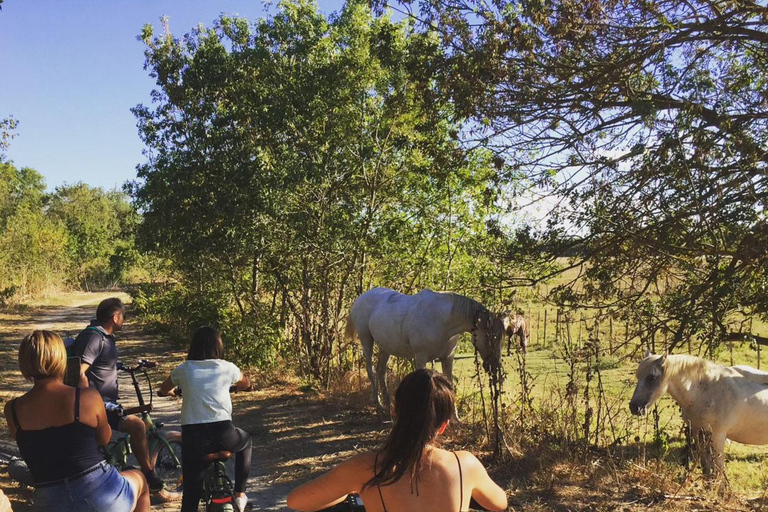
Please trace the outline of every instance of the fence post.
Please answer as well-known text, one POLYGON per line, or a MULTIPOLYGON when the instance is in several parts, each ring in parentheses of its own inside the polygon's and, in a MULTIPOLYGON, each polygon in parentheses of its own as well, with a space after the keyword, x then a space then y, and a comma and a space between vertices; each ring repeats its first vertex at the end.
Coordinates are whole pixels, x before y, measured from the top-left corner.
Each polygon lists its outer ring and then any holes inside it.
POLYGON ((614 351, 613 348, 613 323, 612 316, 613 315, 609 316, 609 352, 612 356, 614 351))
POLYGON ((546 346, 547 344, 547 309, 545 305, 544 315, 543 336, 542 346, 546 346))

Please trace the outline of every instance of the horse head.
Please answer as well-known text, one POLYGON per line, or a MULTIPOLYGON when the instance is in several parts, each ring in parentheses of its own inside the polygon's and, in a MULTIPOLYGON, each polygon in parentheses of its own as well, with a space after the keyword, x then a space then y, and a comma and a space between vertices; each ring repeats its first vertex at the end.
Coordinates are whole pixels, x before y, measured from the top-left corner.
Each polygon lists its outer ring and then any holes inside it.
POLYGON ((645 357, 639 364, 636 374, 638 382, 629 405, 632 415, 644 415, 649 407, 654 403, 666 392, 668 385, 667 379, 665 377, 665 364, 667 356, 656 355, 652 354, 648 351, 645 357))
POLYGON ((505 326, 501 315, 496 315, 487 310, 483 309, 477 313, 472 332, 472 340, 475 347, 483 360, 483 368, 488 372, 497 370, 501 362, 501 348, 505 330, 505 326))

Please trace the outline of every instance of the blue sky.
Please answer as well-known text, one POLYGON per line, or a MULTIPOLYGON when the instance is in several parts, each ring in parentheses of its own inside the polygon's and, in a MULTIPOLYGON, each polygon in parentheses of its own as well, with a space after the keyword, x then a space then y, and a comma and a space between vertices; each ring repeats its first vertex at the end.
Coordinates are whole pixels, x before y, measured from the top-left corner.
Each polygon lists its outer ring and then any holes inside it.
MULTIPOLYGON (((0 11, 0 119, 12 114, 19 122, 18 137, 12 141, 6 156, 20 167, 32 167, 44 175, 49 189, 65 183, 81 182, 110 189, 135 178, 135 166, 144 161, 142 153, 143 146, 137 134, 136 121, 129 109, 139 103, 149 103, 149 94, 154 84, 143 69, 143 44, 135 39, 146 22, 159 27, 159 17, 169 15, 172 32, 180 36, 201 22, 208 26, 221 12, 236 13, 253 20, 266 15, 267 11, 261 1, 231 0, 225 2, 196 0, 5 0, 0 11)), ((322 12, 329 13, 342 7, 342 0, 319 0, 322 12)))

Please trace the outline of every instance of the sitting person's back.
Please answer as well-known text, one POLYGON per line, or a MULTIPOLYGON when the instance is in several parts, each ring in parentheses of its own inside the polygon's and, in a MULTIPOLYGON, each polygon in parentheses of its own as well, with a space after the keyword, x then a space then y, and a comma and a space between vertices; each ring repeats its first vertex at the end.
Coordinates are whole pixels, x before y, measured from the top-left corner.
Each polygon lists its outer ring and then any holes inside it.
POLYGON ((74 512, 94 507, 115 512, 148 511, 150 506, 146 482, 140 472, 128 471, 121 473, 106 463, 99 447, 108 444, 111 433, 102 399, 97 390, 73 388, 62 383, 67 360, 63 342, 59 336, 49 331, 36 331, 22 341, 19 351, 19 365, 23 375, 34 384, 32 389, 23 395, 6 403, 5 414, 11 434, 15 439, 35 481, 34 502, 36 507, 44 511, 74 512))
MULTIPOLYGON (((90 468, 104 460, 97 441, 98 432, 98 419, 95 408, 102 404, 97 390, 74 388, 67 386, 46 386, 51 389, 37 389, 9 402, 12 422, 20 452, 27 464, 34 479, 38 484, 60 480, 74 476, 90 468)), ((100 439, 104 445, 109 440, 100 439)))
POLYGON ((359 494, 368 512, 458 512, 467 510, 472 497, 487 510, 504 510, 508 506, 505 492, 489 478, 485 469, 475 456, 466 451, 450 452, 435 446, 437 437, 443 433, 454 411, 452 386, 444 375, 423 369, 413 372, 404 378, 397 390, 394 406, 394 426, 383 448, 377 451, 360 454, 346 461, 327 473, 295 489, 288 497, 288 507, 308 512, 325 508, 336 503, 352 492, 359 494))

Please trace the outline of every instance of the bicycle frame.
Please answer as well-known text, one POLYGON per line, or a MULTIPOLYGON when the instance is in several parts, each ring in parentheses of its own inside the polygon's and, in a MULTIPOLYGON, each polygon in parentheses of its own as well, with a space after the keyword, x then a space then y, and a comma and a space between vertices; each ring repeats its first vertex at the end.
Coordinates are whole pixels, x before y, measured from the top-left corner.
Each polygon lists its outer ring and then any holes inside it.
MULTIPOLYGON (((176 466, 181 468, 181 462, 177 456, 171 444, 160 429, 164 426, 161 422, 155 422, 150 415, 152 404, 152 384, 146 373, 146 368, 153 367, 155 363, 149 363, 141 359, 136 367, 121 367, 120 369, 130 375, 139 405, 138 407, 123 410, 123 414, 141 413, 142 419, 146 426, 146 431, 149 453, 155 453, 163 447, 167 448, 176 466), (149 385, 150 403, 146 405, 136 374, 140 369, 144 375, 149 385)), ((128 468, 128 457, 132 452, 128 435, 109 444, 104 450, 105 457, 108 463, 121 470, 128 468)))
POLYGON ((227 475, 224 461, 220 460, 216 460, 208 463, 204 474, 203 483, 203 493, 201 497, 202 501, 206 504, 206 510, 214 512, 226 512, 234 510, 234 488, 232 482, 227 475))

